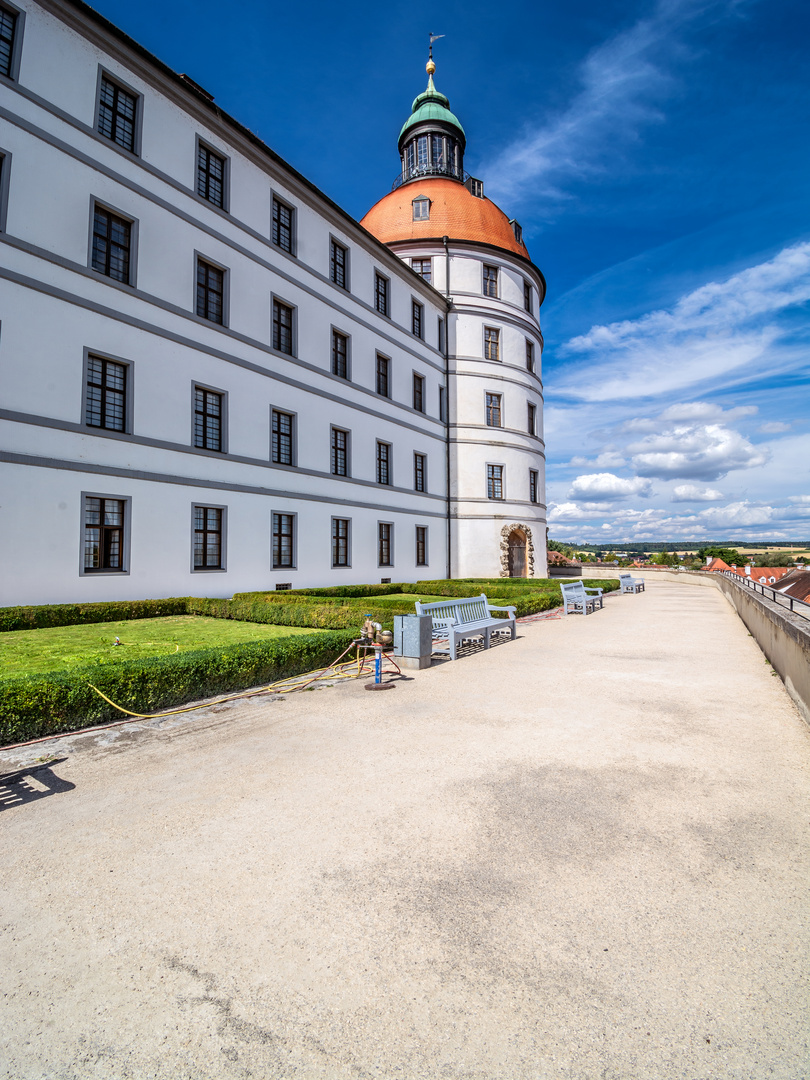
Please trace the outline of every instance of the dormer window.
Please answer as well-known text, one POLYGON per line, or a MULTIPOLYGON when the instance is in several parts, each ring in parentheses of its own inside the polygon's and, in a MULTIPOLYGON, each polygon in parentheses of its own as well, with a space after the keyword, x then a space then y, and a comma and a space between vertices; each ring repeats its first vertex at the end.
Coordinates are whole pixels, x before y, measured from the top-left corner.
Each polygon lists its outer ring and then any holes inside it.
POLYGON ((523 243, 522 227, 516 220, 512 219, 510 222, 515 238, 518 243, 523 243))
POLYGON ((420 195, 415 198, 412 202, 413 212, 413 221, 420 221, 429 220, 430 206, 430 201, 426 196, 420 195))
POLYGON ((473 196, 483 199, 484 197, 484 188, 483 181, 472 177, 469 177, 465 185, 473 196))

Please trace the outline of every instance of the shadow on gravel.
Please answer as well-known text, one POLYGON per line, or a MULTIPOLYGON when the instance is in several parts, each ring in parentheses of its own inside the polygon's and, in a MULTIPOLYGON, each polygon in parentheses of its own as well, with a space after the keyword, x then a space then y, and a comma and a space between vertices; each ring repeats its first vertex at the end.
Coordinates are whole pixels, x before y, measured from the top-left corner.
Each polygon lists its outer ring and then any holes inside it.
POLYGON ((68 759, 63 758, 42 765, 38 765, 0 776, 0 811, 30 803, 53 795, 70 791, 75 789, 75 785, 58 777, 52 770, 52 766, 60 764, 68 759))

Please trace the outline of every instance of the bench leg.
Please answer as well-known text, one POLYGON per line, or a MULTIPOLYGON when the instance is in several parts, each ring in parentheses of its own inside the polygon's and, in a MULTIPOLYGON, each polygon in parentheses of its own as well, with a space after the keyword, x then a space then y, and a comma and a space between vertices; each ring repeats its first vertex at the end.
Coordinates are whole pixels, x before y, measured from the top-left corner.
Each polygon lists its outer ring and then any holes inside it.
POLYGON ((483 635, 484 639, 484 649, 490 649, 491 628, 485 626, 483 635))

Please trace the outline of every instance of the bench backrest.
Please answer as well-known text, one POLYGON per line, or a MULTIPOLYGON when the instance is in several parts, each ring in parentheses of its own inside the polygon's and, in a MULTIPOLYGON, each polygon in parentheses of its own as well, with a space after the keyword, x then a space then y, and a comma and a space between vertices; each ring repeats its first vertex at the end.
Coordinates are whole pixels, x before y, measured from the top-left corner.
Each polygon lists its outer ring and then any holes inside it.
POLYGON ((560 586, 564 599, 572 598, 573 599, 578 599, 585 594, 585 588, 582 581, 577 582, 563 583, 560 586))
POLYGON ((631 581, 633 576, 629 573, 619 573, 619 581, 631 581))
POLYGON ((490 617, 485 594, 481 594, 479 597, 459 599, 423 604, 417 600, 416 604, 417 614, 433 614, 445 617, 452 617, 457 623, 467 623, 476 622, 490 617))

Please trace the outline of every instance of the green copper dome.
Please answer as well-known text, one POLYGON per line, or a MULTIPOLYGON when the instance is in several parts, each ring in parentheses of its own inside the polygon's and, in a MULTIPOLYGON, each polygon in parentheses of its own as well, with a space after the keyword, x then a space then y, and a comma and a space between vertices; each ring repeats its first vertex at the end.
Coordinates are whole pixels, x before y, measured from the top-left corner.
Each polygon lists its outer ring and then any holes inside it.
POLYGON ((402 127, 399 138, 400 143, 406 133, 414 127, 424 122, 433 122, 438 121, 455 128, 460 135, 462 140, 466 143, 466 136, 463 128, 457 117, 450 111, 448 98, 435 89, 431 72, 429 79, 428 88, 414 100, 412 107, 412 114, 402 127))

